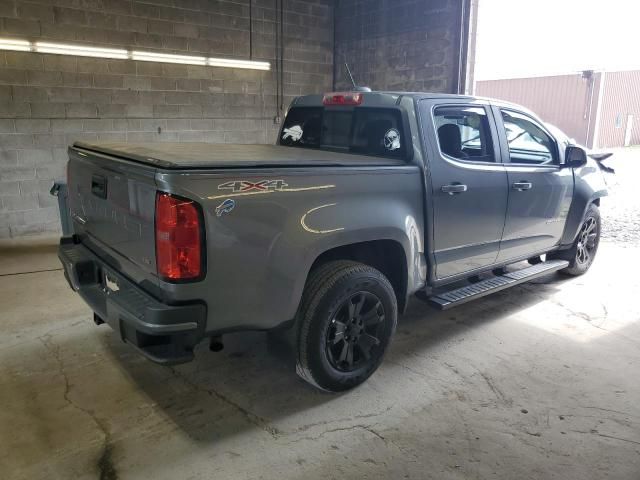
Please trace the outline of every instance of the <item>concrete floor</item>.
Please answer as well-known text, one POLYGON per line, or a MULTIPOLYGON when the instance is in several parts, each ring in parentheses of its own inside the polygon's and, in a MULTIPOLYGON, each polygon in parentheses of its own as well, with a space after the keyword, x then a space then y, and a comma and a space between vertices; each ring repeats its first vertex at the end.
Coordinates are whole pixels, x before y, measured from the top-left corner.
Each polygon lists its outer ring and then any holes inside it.
POLYGON ((568 279, 555 275, 440 313, 416 300, 410 305, 382 367, 363 387, 341 395, 322 394, 298 379, 279 346, 260 333, 229 336, 223 353, 211 353, 202 345, 194 362, 171 369, 148 362, 118 340, 107 326, 95 327, 89 310, 67 286, 55 257, 55 245, 46 240, 2 246, 0 256, 0 479, 290 479, 374 478, 391 479, 640 479, 640 304, 635 301, 640 291, 637 273, 639 245, 605 239, 592 270, 582 278, 568 279))
POLYGON ((441 314, 418 301, 412 303, 382 367, 364 386, 343 395, 321 394, 297 378, 284 356, 261 333, 229 337, 224 353, 212 354, 202 347, 194 363, 171 369, 151 364, 116 339, 108 327, 94 327, 89 309, 68 288, 59 270, 13 275, 14 265, 26 272, 58 268, 50 247, 40 245, 15 251, 5 248, 1 258, 0 295, 2 334, 0 341, 0 479, 102 478, 206 479, 307 478, 367 478, 640 479, 640 305, 631 301, 640 291, 640 280, 632 274, 620 279, 621 270, 640 254, 640 249, 604 243, 592 271, 582 278, 567 280, 555 275, 441 314))

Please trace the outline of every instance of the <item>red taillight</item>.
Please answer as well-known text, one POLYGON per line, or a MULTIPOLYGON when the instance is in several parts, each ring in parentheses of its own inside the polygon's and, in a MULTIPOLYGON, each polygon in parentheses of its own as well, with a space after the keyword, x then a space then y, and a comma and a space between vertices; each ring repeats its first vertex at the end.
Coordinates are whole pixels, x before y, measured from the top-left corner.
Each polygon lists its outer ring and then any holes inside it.
POLYGON ((156 196, 155 228, 157 274, 170 281, 191 280, 198 278, 203 274, 202 262, 203 258, 201 234, 201 215, 196 202, 176 197, 159 191, 156 196))
POLYGON ((323 100, 323 105, 360 105, 363 100, 363 96, 361 93, 347 92, 342 92, 338 93, 329 93, 324 95, 323 100))

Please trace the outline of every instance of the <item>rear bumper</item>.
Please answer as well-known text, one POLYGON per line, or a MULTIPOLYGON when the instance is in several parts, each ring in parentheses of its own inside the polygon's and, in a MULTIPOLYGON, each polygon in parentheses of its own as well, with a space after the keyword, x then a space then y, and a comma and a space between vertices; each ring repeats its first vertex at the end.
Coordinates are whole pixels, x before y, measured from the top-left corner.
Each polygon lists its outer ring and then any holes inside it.
POLYGON ((58 256, 64 268, 64 274, 72 289, 78 293, 101 320, 107 323, 120 335, 121 339, 135 347, 144 355, 155 362, 165 364, 183 363, 193 359, 193 348, 204 336, 204 328, 206 320, 206 306, 202 303, 193 303, 181 305, 168 305, 159 301, 105 263, 90 250, 80 243, 74 243, 73 237, 63 237, 60 242, 58 256), (105 276, 109 276, 109 284, 105 280, 105 276))

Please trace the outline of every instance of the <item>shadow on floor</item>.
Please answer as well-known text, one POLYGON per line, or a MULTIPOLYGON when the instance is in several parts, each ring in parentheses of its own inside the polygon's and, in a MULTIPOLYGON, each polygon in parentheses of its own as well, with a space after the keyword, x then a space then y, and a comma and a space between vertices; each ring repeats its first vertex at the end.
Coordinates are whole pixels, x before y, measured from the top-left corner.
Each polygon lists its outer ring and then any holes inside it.
MULTIPOLYGON (((113 360, 176 425, 191 438, 199 442, 207 443, 257 427, 274 438, 296 432, 297 427, 287 428, 287 417, 335 401, 353 393, 329 394, 318 391, 296 376, 292 351, 280 338, 262 333, 242 333, 225 335, 225 351, 218 353, 209 352, 205 341, 196 350, 196 359, 191 363, 174 367, 162 367, 145 360, 109 332, 104 334, 103 341, 113 360)), ((541 302, 558 290, 557 286, 564 277, 555 274, 536 281, 536 289, 515 287, 445 312, 437 311, 417 299, 411 302, 406 315, 400 319, 397 335, 402 336, 402 349, 396 352, 392 343, 391 352, 396 361, 419 350, 424 356, 430 349, 467 330, 478 328, 541 302)), ((368 388, 366 384, 355 391, 356 397, 359 390, 368 388)))

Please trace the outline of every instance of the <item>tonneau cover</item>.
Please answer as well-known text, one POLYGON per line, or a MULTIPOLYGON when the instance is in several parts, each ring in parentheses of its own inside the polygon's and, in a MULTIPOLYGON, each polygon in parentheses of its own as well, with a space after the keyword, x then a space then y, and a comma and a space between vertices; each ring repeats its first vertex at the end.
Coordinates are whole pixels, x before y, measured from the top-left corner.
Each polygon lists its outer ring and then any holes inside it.
POLYGON ((294 167, 311 166, 373 166, 402 165, 406 163, 404 160, 300 148, 275 145, 251 145, 196 143, 172 143, 166 142, 144 143, 102 143, 74 142, 75 148, 106 154, 168 169, 203 168, 294 167))

